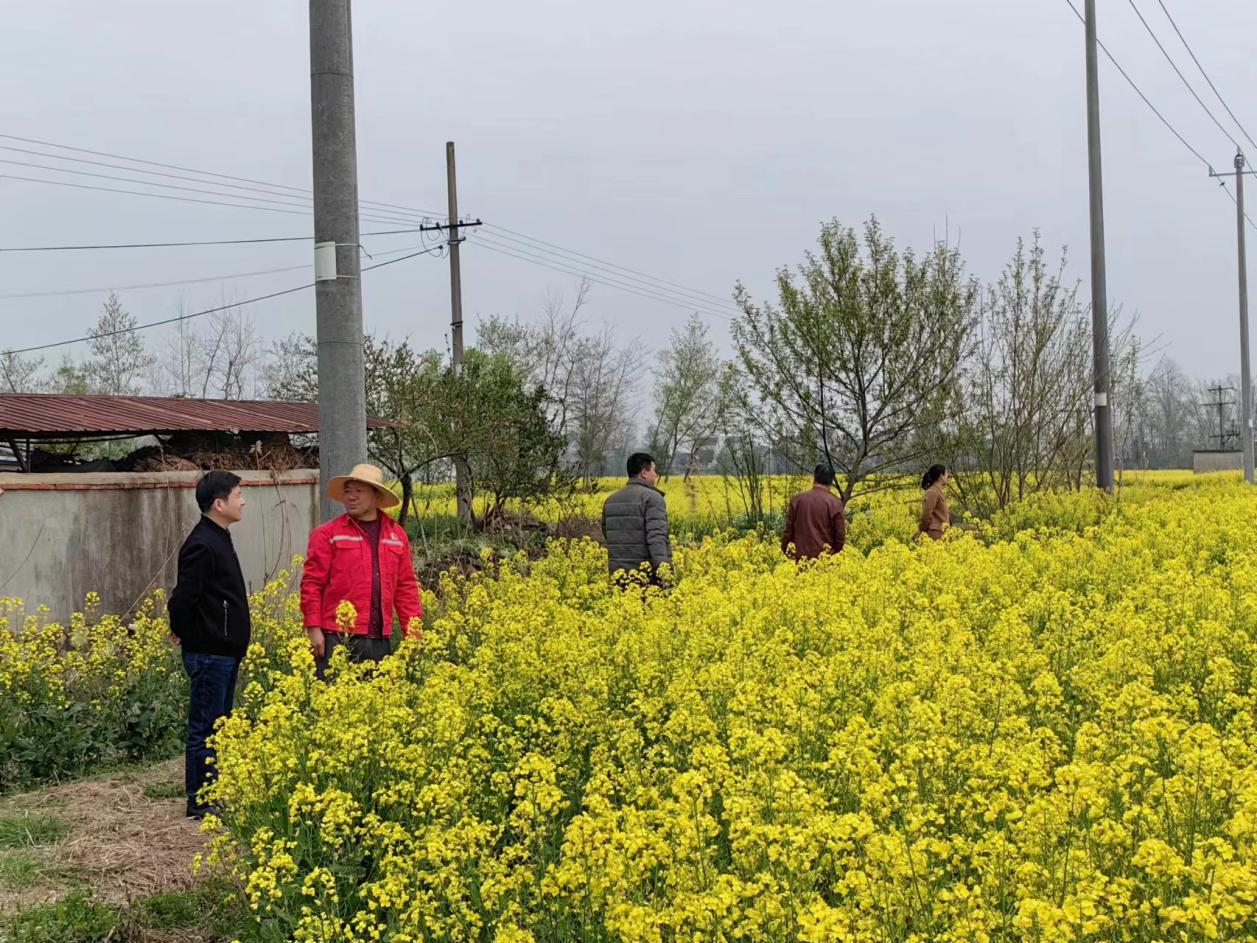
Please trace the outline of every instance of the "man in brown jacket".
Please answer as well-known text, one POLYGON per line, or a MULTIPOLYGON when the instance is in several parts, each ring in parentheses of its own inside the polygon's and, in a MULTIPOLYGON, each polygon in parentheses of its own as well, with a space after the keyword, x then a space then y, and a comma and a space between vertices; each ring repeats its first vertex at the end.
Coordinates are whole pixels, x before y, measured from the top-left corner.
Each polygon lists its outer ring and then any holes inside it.
POLYGON ((799 559, 815 559, 826 553, 837 553, 843 549, 846 531, 843 502, 830 491, 836 477, 829 465, 821 464, 815 468, 813 488, 796 495, 789 502, 781 547, 784 553, 799 559))

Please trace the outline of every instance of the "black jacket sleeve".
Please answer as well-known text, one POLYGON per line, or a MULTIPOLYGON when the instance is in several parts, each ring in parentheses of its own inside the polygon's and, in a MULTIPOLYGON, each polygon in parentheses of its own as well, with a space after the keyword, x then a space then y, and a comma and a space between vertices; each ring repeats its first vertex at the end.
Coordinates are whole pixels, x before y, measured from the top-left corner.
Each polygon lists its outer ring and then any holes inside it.
POLYGON ((202 542, 195 540, 184 544, 179 553, 177 582, 168 602, 171 632, 182 640, 194 631, 199 606, 202 600, 206 579, 213 565, 211 550, 202 542))

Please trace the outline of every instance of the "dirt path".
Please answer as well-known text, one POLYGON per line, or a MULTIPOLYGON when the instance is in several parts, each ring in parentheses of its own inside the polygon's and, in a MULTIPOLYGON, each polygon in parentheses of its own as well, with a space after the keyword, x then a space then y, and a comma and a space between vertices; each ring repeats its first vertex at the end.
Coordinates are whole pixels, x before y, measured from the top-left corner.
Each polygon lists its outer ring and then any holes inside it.
POLYGON ((146 768, 48 788, 0 800, 0 817, 29 817, 34 823, 50 819, 64 823, 65 835, 53 843, 4 850, 0 856, 23 855, 38 862, 32 879, 22 887, 0 885, 0 914, 11 913, 37 903, 56 900, 72 887, 88 887, 97 899, 122 906, 154 892, 184 888, 192 884, 191 862, 205 844, 197 823, 185 818, 182 791, 183 762, 181 758, 146 768))

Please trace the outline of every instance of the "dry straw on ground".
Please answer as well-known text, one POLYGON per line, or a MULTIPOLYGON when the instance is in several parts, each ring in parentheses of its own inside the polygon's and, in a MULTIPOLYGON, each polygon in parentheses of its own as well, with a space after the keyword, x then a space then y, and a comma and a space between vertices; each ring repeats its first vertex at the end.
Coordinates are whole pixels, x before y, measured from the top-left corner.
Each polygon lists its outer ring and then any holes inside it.
POLYGON ((57 786, 13 797, 0 803, 0 814, 52 815, 66 824, 69 833, 56 844, 31 850, 47 865, 45 877, 21 891, 0 889, 0 913, 12 913, 31 904, 58 899, 69 886, 89 886, 98 899, 121 906, 152 893, 188 887, 192 882, 191 862, 205 844, 197 822, 185 818, 183 798, 153 799, 145 795, 146 786, 182 782, 181 759, 137 771, 57 786))

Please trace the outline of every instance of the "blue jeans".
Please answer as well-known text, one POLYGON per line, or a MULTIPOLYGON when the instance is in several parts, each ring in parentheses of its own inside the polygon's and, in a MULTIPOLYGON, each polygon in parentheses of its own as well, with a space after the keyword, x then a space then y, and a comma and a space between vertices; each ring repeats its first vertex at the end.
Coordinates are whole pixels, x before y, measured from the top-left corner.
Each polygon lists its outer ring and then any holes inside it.
POLYGON ((190 681, 190 690, 186 747, 185 786, 189 810, 202 807, 197 797, 203 785, 214 777, 214 767, 208 761, 215 756, 213 749, 207 746, 206 740, 213 732, 216 720, 231 715, 240 660, 235 657, 184 652, 183 657, 184 669, 190 681))

